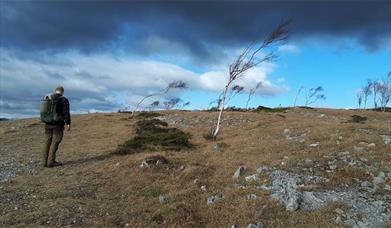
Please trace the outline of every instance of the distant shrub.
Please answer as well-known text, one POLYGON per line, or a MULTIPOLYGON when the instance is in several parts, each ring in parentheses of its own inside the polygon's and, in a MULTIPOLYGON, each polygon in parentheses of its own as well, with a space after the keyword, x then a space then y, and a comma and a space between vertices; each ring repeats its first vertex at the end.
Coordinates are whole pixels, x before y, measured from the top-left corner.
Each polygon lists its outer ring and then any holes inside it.
POLYGON ((176 128, 169 128, 167 123, 157 119, 145 119, 137 122, 135 128, 136 135, 134 138, 127 141, 123 144, 119 146, 118 150, 116 152, 119 154, 128 154, 133 153, 144 150, 174 150, 178 151, 182 149, 188 148, 192 147, 189 141, 190 135, 176 128))
POLYGON ((346 121, 349 123, 360 123, 362 124, 366 122, 367 118, 367 117, 356 115, 352 115, 350 120, 346 121))
POLYGON ((142 118, 153 118, 161 116, 163 116, 163 114, 155 112, 142 112, 138 114, 137 117, 142 118))
POLYGON ((261 111, 268 112, 285 112, 290 109, 286 107, 283 107, 271 108, 263 106, 258 106, 258 107, 253 110, 253 111, 257 112, 261 111))

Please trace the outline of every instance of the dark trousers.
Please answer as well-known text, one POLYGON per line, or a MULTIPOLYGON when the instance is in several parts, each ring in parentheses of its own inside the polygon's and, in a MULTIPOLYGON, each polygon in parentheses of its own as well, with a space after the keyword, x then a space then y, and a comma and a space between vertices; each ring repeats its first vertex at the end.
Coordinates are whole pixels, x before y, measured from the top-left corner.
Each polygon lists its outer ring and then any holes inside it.
POLYGON ((61 126, 47 127, 46 125, 45 130, 45 139, 43 151, 43 166, 49 166, 54 163, 55 163, 56 159, 56 153, 61 142, 63 137, 63 127, 61 126))

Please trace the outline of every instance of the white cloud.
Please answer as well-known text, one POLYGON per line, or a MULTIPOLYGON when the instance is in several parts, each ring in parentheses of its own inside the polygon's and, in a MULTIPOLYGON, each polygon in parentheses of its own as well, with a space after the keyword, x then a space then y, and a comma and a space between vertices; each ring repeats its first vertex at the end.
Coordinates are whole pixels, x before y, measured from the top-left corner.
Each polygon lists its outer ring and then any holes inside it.
MULTIPOLYGON (((108 55, 84 55, 77 53, 61 53, 53 55, 44 55, 40 60, 33 60, 16 56, 4 49, 0 49, 1 98, 0 106, 2 115, 9 113, 18 112, 23 109, 29 110, 30 114, 34 110, 34 114, 38 113, 39 100, 41 96, 52 91, 58 84, 65 85, 65 95, 69 97, 72 103, 72 109, 81 112, 92 110, 100 110, 113 111, 130 104, 134 104, 143 96, 149 93, 166 87, 168 83, 174 80, 182 80, 189 84, 191 90, 196 90, 218 92, 222 90, 227 77, 227 71, 222 68, 199 74, 173 64, 148 60, 138 60, 127 58, 118 58, 108 55)), ((236 83, 250 90, 257 82, 262 81, 263 85, 260 90, 259 95, 273 95, 285 91, 283 87, 274 85, 267 79, 267 75, 271 73, 276 66, 272 64, 263 64, 247 72, 245 76, 236 83)))
POLYGON ((300 50, 298 46, 291 44, 284 44, 286 45, 282 45, 278 47, 278 52, 285 53, 289 53, 296 54, 300 53, 300 50))

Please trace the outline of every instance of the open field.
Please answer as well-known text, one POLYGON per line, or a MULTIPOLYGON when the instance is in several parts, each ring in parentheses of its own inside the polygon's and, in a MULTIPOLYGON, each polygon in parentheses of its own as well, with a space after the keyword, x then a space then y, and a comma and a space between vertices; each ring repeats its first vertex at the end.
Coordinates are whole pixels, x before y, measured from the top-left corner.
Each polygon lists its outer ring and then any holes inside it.
POLYGON ((188 112, 172 111, 164 112, 159 119, 190 134, 192 147, 184 150, 143 151, 126 155, 114 154, 118 146, 134 136, 133 126, 139 118, 129 118, 130 114, 122 113, 77 115, 73 117, 73 128, 70 133, 66 132, 58 153, 58 160, 65 164, 61 167, 48 169, 40 167, 41 149, 43 141, 43 126, 38 119, 30 119, 0 122, 0 227, 43 226, 127 227, 230 227, 235 224, 239 227, 260 223, 267 227, 298 227, 391 226, 391 113, 364 111, 295 108, 280 112, 225 112, 221 133, 217 141, 207 141, 202 136, 213 125, 216 112, 188 112), (162 155, 168 160, 167 164, 152 164, 148 167, 140 168, 141 162, 150 155, 162 155), (367 120, 362 123, 349 122, 352 115, 366 116, 367 120), (240 165, 245 166, 244 172, 237 178, 232 177, 240 165))

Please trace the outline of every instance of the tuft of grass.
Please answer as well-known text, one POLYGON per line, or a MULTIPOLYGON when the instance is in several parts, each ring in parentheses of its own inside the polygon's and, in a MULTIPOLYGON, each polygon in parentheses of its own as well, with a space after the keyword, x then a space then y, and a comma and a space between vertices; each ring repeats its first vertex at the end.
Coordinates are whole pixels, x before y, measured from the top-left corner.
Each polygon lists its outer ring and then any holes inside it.
POLYGON ((364 124, 366 122, 367 118, 368 117, 356 115, 352 115, 350 120, 346 121, 349 123, 359 123, 364 124))
POLYGON ((173 150, 178 151, 187 148, 192 147, 189 141, 190 135, 176 128, 169 128, 167 123, 157 119, 145 119, 137 122, 135 128, 136 135, 134 138, 127 141, 124 144, 120 145, 116 153, 121 154, 128 154, 133 153, 144 150, 173 150))

